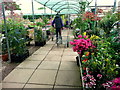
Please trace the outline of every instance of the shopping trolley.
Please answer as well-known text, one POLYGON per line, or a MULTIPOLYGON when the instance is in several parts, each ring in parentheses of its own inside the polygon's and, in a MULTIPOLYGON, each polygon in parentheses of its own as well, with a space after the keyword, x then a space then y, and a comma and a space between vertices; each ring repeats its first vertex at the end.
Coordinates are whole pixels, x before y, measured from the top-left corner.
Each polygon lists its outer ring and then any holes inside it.
POLYGON ((67 36, 62 35, 62 37, 58 36, 58 40, 56 42, 58 48, 61 43, 62 45, 63 43, 64 47, 69 47, 69 34, 70 30, 68 28, 67 32, 67 36))

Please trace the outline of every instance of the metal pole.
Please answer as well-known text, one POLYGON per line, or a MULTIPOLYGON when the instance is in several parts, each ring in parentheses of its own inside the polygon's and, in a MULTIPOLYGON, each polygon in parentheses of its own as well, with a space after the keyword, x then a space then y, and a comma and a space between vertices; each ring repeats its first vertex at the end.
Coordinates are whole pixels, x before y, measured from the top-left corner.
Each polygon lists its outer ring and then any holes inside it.
POLYGON ((34 7, 33 0, 32 1, 32 11, 33 23, 34 21, 34 7))
MULTIPOLYGON (((34 5, 33 0, 32 1, 32 12, 33 22, 33 27, 35 22, 34 21, 34 5)), ((35 26, 34 28, 34 43, 35 41, 35 26)))
POLYGON ((44 5, 44 16, 46 13, 46 7, 45 6, 47 5, 44 5))
POLYGON ((114 0, 114 2, 113 13, 115 12, 116 8, 116 0, 114 0))
POLYGON ((8 53, 8 57, 9 61, 7 62, 11 62, 11 57, 9 44, 8 37, 7 29, 6 22, 5 11, 4 7, 4 3, 2 3, 2 9, 4 22, 4 26, 6 37, 7 47, 8 53))
POLYGON ((51 9, 51 19, 52 17, 52 7, 51 9))
MULTIPOLYGON (((95 13, 96 15, 97 7, 97 0, 95 0, 95 13)), ((95 33, 96 21, 94 21, 94 28, 93 26, 94 33, 95 35, 95 33)), ((96 16, 95 15, 95 17, 96 17, 96 16)))

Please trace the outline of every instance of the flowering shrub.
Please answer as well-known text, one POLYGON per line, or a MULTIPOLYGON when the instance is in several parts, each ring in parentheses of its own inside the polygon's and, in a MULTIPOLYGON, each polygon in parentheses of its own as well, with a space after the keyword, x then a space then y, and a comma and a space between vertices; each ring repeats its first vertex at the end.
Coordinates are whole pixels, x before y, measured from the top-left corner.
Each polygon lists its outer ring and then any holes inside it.
POLYGON ((71 41, 70 44, 73 45, 73 50, 74 52, 78 52, 78 54, 81 54, 81 52, 89 49, 90 47, 95 48, 95 46, 93 45, 91 40, 86 38, 88 37, 86 36, 79 35, 78 38, 79 39, 74 39, 74 41, 71 41))
POLYGON ((82 79, 84 82, 84 87, 87 88, 96 88, 97 82, 98 79, 99 81, 102 77, 102 75, 101 74, 97 74, 97 76, 96 77, 92 75, 88 74, 84 76, 83 75, 82 79))
POLYGON ((109 90, 109 88, 114 89, 118 89, 116 90, 120 89, 120 76, 119 78, 115 78, 115 79, 111 81, 107 81, 107 82, 102 84, 104 88, 108 88, 109 90))
POLYGON ((85 20, 96 21, 101 20, 100 16, 99 18, 98 15, 91 12, 85 12, 87 13, 83 14, 84 18, 82 19, 85 20))

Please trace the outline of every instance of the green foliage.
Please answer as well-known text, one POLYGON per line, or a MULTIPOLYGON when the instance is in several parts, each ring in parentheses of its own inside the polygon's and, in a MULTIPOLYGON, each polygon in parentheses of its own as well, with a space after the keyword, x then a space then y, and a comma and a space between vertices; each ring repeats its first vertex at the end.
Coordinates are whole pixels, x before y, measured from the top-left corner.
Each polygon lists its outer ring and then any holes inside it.
POLYGON ((75 19, 73 23, 74 25, 75 23, 75 28, 78 28, 82 31, 80 32, 84 32, 87 28, 88 30, 88 23, 85 21, 81 19, 83 18, 79 17, 75 19))
POLYGON ((44 40, 42 32, 42 29, 40 28, 35 28, 35 41, 38 42, 43 41, 44 40))
MULTIPOLYGON (((26 44, 26 37, 27 31, 23 25, 23 24, 18 22, 11 19, 8 19, 7 22, 7 27, 8 33, 4 35, 6 36, 4 37, 8 37, 10 49, 10 52, 16 54, 17 55, 25 53, 26 49, 27 51, 26 44)), ((6 46, 6 42, 5 42, 2 44, 6 46)), ((2 27, 3 32, 4 31, 4 27, 2 27)))
POLYGON ((116 13, 114 14, 113 14, 110 12, 106 13, 106 14, 99 23, 100 28, 101 28, 105 31, 106 35, 110 33, 110 31, 113 27, 112 26, 117 20, 118 22, 118 18, 116 13))

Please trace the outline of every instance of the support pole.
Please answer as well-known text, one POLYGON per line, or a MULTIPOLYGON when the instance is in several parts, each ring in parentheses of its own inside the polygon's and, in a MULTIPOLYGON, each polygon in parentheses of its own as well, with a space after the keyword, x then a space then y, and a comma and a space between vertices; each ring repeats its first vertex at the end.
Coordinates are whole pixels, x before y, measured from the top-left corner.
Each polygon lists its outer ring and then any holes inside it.
MULTIPOLYGON (((98 13, 97 12, 97 0, 95 0, 95 13, 94 14, 98 13)), ((95 31, 96 29, 95 28, 97 23, 96 22, 95 20, 94 23, 94 28, 93 26, 94 33, 95 35, 95 31)))
POLYGON ((114 2, 113 13, 115 12, 116 8, 116 0, 114 0, 114 2))
MULTIPOLYGON (((34 19, 34 5, 33 0, 32 1, 32 12, 33 24, 33 26, 35 22, 34 19)), ((35 26, 34 28, 34 43, 35 41, 35 26)))
POLYGON ((34 7, 33 0, 32 1, 32 12, 33 22, 34 24, 34 7))
POLYGON ((11 57, 9 44, 8 37, 8 35, 6 23, 5 11, 4 7, 4 3, 2 3, 2 9, 4 22, 4 26, 6 37, 7 47, 8 53, 8 57, 9 61, 7 62, 11 62, 11 57))
POLYGON ((52 7, 51 9, 51 19, 52 17, 52 7))

